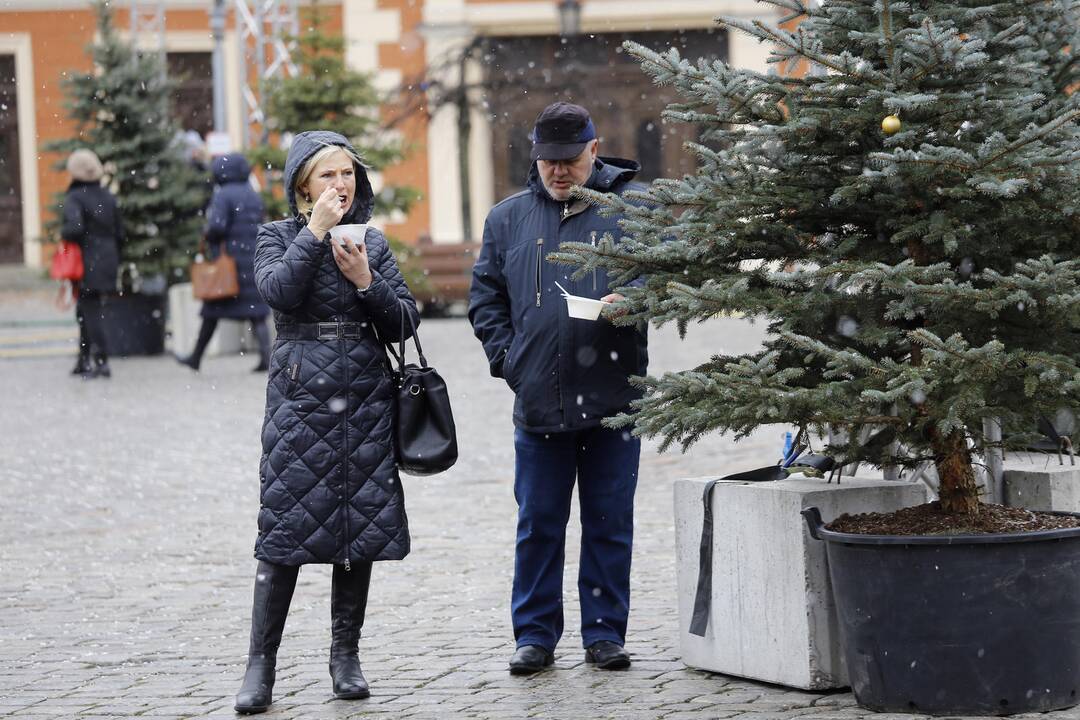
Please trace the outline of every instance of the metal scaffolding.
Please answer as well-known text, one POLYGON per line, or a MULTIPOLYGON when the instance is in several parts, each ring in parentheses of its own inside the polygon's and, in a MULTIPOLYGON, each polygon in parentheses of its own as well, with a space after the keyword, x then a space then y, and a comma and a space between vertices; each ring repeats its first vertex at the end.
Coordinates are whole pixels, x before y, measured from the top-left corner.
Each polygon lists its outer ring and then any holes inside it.
POLYGON ((244 148, 251 145, 252 125, 259 125, 261 133, 257 141, 266 142, 269 133, 263 108, 266 81, 276 76, 297 76, 298 70, 291 57, 299 31, 298 0, 234 0, 240 43, 244 57, 241 79, 244 109, 243 138, 244 148))
POLYGON ((165 8, 166 0, 131 0, 130 11, 130 28, 131 36, 136 48, 140 48, 140 39, 147 36, 152 40, 150 44, 156 46, 156 51, 161 54, 164 64, 165 46, 165 8))

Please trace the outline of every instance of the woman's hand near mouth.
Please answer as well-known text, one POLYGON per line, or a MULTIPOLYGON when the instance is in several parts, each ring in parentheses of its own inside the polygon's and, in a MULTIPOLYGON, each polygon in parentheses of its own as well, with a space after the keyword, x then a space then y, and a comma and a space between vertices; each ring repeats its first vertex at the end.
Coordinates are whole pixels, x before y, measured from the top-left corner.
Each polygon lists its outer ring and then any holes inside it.
POLYGON ((348 208, 342 201, 339 193, 334 187, 326 187, 314 204, 308 224, 309 229, 318 239, 322 240, 326 233, 340 222, 348 208))

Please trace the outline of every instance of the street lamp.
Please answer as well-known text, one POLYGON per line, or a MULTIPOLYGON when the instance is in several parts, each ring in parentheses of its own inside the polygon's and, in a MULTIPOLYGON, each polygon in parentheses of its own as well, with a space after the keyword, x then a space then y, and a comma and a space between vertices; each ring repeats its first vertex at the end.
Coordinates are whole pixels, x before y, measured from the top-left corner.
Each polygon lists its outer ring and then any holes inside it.
POLYGON ((214 0, 214 5, 210 12, 210 22, 213 41, 212 62, 213 96, 213 130, 219 133, 226 132, 225 97, 224 59, 223 45, 226 20, 225 0, 214 0))
POLYGON ((581 17, 582 7, 581 0, 559 0, 558 4, 558 8, 560 28, 560 35, 565 37, 574 36, 580 33, 581 17))

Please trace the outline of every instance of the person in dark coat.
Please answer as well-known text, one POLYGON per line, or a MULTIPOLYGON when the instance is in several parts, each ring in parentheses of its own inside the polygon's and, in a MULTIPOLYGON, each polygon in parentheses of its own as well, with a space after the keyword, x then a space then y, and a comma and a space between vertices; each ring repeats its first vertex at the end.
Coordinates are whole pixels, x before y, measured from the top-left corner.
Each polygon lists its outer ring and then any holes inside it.
POLYGON ((372 214, 373 194, 363 165, 345 137, 325 130, 295 135, 285 165, 285 190, 294 218, 260 226, 255 261, 256 282, 261 295, 273 310, 277 336, 270 360, 260 471, 261 502, 254 556, 258 559, 247 670, 234 707, 241 713, 263 712, 271 703, 277 651, 300 564, 332 562, 330 673, 337 698, 364 698, 370 693, 358 659, 358 641, 363 623, 373 561, 403 559, 411 549, 403 492, 395 462, 392 425, 394 385, 383 343, 400 339, 403 313, 418 323, 418 310, 383 234, 371 227, 352 228, 367 233, 339 244, 328 232, 337 225, 365 224, 372 214))
POLYGON ((78 359, 73 373, 86 378, 111 377, 103 311, 106 298, 116 290, 120 246, 123 241, 122 217, 116 199, 100 182, 105 170, 95 152, 81 148, 70 155, 66 165, 72 180, 64 199, 61 237, 78 245, 82 252, 84 275, 78 287, 76 314, 80 335, 78 359))
POLYGON ((526 675, 550 668, 563 628, 562 583, 566 530, 575 482, 578 486, 582 532, 578 588, 586 662, 604 669, 626 669, 631 660, 624 648, 629 605, 633 510, 641 443, 625 431, 603 428, 602 420, 627 409, 640 394, 628 380, 647 371, 646 327, 616 327, 605 316, 593 321, 571 318, 556 282, 574 295, 611 302, 622 300, 603 269, 572 280, 572 269, 552 266, 544 259, 565 241, 595 242, 608 233, 620 237, 617 217, 603 217, 592 204, 570 197, 575 184, 603 192, 625 193, 640 166, 633 161, 598 157, 598 138, 587 110, 577 105, 556 102, 538 116, 533 132, 532 165, 527 189, 497 204, 488 215, 470 289, 469 318, 487 356, 491 375, 503 378, 515 394, 515 496, 519 510, 511 612, 517 648, 508 665, 512 674, 526 675))
POLYGON ((206 212, 206 225, 204 231, 208 250, 214 258, 223 251, 234 258, 237 269, 239 294, 233 298, 204 302, 200 313, 202 320, 194 351, 189 356, 177 358, 179 362, 198 372, 202 358, 220 319, 244 320, 249 321, 258 343, 260 359, 254 371, 263 372, 269 368, 270 336, 266 321, 270 310, 259 294, 255 281, 253 265, 258 228, 265 215, 262 200, 249 183, 250 167, 243 155, 233 154, 213 157, 212 168, 215 188, 206 212))

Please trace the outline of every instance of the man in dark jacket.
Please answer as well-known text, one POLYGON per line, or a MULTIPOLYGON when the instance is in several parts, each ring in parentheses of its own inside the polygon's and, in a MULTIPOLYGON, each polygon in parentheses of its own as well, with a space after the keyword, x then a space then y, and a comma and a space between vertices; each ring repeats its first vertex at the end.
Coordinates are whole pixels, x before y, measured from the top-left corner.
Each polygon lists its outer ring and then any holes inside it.
POLYGON ((627 432, 602 428, 601 419, 623 410, 640 394, 628 384, 628 376, 645 374, 647 361, 645 328, 614 327, 605 316, 593 321, 570 318, 556 281, 571 294, 612 302, 623 299, 611 287, 603 269, 575 281, 571 270, 546 263, 545 257, 567 241, 595 242, 607 233, 619 238, 617 218, 601 217, 594 207, 569 194, 575 184, 604 192, 624 193, 640 166, 635 162, 597 156, 598 140, 588 112, 576 104, 556 103, 539 114, 533 133, 532 166, 527 189, 495 205, 486 220, 481 251, 474 268, 468 318, 482 343, 493 375, 504 379, 515 393, 515 496, 519 507, 512 614, 517 649, 510 661, 511 674, 529 674, 549 667, 563 628, 562 581, 566 529, 574 484, 578 483, 583 540, 578 583, 586 661, 606 669, 624 669, 631 663, 624 646, 628 612, 634 497, 641 444, 627 432))

